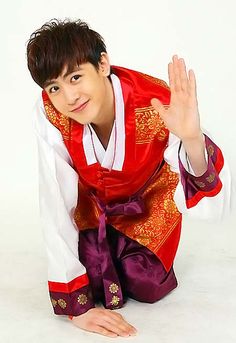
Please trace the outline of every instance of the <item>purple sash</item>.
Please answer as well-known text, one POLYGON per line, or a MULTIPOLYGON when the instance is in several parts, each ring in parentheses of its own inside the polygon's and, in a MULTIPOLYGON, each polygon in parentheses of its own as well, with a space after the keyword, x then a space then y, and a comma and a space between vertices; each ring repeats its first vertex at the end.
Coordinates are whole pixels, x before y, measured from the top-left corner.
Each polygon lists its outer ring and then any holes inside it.
POLYGON ((152 175, 140 190, 130 197, 128 201, 124 203, 117 203, 110 205, 109 204, 105 205, 94 193, 89 193, 95 200, 101 212, 99 219, 98 238, 98 246, 99 250, 101 267, 102 271, 105 300, 106 308, 111 309, 119 308, 123 306, 123 296, 121 287, 119 279, 111 257, 109 246, 106 237, 106 224, 107 216, 120 215, 131 215, 140 214, 144 212, 145 208, 143 200, 142 195, 145 189, 150 185, 154 178, 161 169, 164 164, 164 159, 157 167, 152 175), (115 290, 116 295, 114 297, 114 292, 111 292, 112 285, 116 285, 115 290))

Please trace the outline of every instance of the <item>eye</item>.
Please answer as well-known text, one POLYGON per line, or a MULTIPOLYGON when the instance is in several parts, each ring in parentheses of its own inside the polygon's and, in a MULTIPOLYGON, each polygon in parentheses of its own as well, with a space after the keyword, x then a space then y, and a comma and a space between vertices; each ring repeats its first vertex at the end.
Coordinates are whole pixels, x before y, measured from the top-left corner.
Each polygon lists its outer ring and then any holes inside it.
POLYGON ((54 86, 49 89, 49 93, 56 93, 54 92, 58 91, 59 87, 58 86, 54 86))
POLYGON ((71 78, 72 83, 74 81, 80 80, 78 79, 82 76, 77 74, 75 76, 74 74, 71 78))

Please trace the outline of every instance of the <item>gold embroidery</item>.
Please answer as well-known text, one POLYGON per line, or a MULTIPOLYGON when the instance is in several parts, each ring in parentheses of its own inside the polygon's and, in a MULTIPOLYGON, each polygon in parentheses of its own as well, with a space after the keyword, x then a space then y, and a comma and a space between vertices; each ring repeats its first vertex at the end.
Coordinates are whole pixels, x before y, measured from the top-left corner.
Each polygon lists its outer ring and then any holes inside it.
POLYGON ((85 305, 87 303, 88 299, 86 295, 84 294, 80 294, 78 297, 78 303, 81 305, 85 305))
POLYGON ((50 300, 51 298, 51 302, 54 308, 55 306, 56 308, 57 302, 57 301, 51 297, 50 300))
POLYGON ((127 236, 145 246, 156 254, 160 248, 168 238, 181 220, 181 216, 173 200, 174 193, 179 180, 178 174, 171 171, 169 166, 165 164, 162 169, 161 173, 145 191, 143 197, 146 209, 144 213, 137 216, 114 216, 108 217, 109 223, 127 236))
POLYGON ((111 293, 117 293, 119 289, 118 285, 114 283, 112 283, 109 287, 110 294, 111 293))
POLYGON ((60 130, 63 137, 63 139, 68 140, 70 137, 70 128, 71 122, 70 118, 67 117, 56 110, 50 101, 51 100, 44 100, 44 105, 45 109, 48 119, 54 126, 60 130))
MULTIPOLYGON (((149 143, 156 138, 160 141, 162 141, 166 139, 168 130, 166 128, 164 123, 159 114, 154 108, 155 107, 149 106, 151 107, 140 108, 136 108, 135 110, 136 132, 136 143, 139 144, 149 143)), ((168 105, 165 106, 168 107, 168 105)))
POLYGON ((144 73, 139 72, 139 73, 143 78, 148 80, 155 84, 157 84, 169 90, 169 88, 166 82, 162 80, 149 75, 144 73))
POLYGON ((203 188, 205 187, 205 183, 200 181, 195 181, 195 183, 198 187, 203 188))
POLYGON ((112 299, 111 303, 113 306, 117 306, 119 304, 120 298, 117 296, 113 296, 112 299))
POLYGON ((164 202, 164 208, 167 212, 171 213, 175 213, 176 211, 176 207, 175 203, 173 199, 165 199, 164 202))
POLYGON ((139 237, 135 239, 137 240, 136 241, 140 244, 144 246, 146 246, 150 244, 152 240, 150 239, 152 238, 144 237, 139 237))
MULTIPOLYGON (((128 216, 124 215, 116 216, 108 216, 107 223, 111 225, 127 236, 145 246, 155 254, 158 256, 158 251, 179 224, 181 220, 181 216, 173 200, 174 193, 179 180, 178 174, 171 171, 169 166, 165 164, 162 169, 161 173, 157 177, 145 191, 143 197, 146 209, 145 213, 134 216, 128 216)), ((84 230, 88 228, 97 228, 99 215, 98 216, 96 204, 87 196, 85 196, 86 192, 81 184, 80 191, 80 196, 79 205, 76 210, 76 223, 80 230, 84 230)))
POLYGON ((210 183, 212 183, 215 179, 215 173, 214 172, 211 174, 207 177, 206 176, 206 180, 210 183))
POLYGON ((58 304, 61 308, 65 309, 67 305, 66 301, 64 299, 60 299, 58 300, 58 304))
POLYGON ((83 230, 89 228, 97 227, 98 222, 100 213, 99 212, 95 203, 88 195, 88 191, 87 191, 82 183, 79 183, 79 196, 78 205, 75 210, 74 214, 74 218, 79 230, 83 230), (88 215, 89 212, 89 217, 88 215))
POLYGON ((211 157, 214 153, 214 147, 211 145, 209 145, 207 150, 208 150, 209 157, 210 155, 211 157))

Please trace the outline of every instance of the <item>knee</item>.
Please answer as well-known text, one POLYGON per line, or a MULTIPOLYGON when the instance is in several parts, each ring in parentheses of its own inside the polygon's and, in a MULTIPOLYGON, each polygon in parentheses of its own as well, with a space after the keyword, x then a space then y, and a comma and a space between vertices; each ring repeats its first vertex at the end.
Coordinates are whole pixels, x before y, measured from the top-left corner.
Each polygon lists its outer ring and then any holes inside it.
POLYGON ((128 270, 126 269, 124 282, 127 295, 132 298, 138 301, 150 303, 153 303, 161 299, 177 287, 177 280, 174 273, 173 268, 168 272, 163 269, 148 266, 148 268, 137 268, 140 270, 129 268, 128 270))

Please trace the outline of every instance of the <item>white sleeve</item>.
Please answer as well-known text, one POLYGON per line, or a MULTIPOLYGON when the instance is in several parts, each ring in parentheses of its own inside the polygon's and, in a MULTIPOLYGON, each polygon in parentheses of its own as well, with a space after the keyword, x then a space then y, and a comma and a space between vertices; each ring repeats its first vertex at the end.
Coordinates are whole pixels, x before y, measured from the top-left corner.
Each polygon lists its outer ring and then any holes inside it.
MULTIPOLYGON (((222 184, 222 187, 218 194, 211 196, 204 196, 194 207, 187 208, 186 203, 186 197, 182 183, 180 177, 174 196, 174 200, 179 211, 182 213, 194 218, 214 220, 218 220, 222 219, 229 214, 230 210, 231 194, 231 177, 228 164, 224 159, 224 164, 219 174, 219 177, 222 184)), ((188 160, 186 152, 183 147, 183 144, 180 149, 180 139, 176 136, 171 133, 170 132, 169 137, 168 145, 165 151, 164 156, 165 161, 170 165, 170 169, 174 172, 180 174, 181 172, 179 166, 179 157, 186 171, 194 177, 195 177, 194 173, 188 160)), ((205 150, 206 158, 208 155, 206 149, 205 150)), ((209 138, 209 134, 207 133, 207 134, 209 138)))
POLYGON ((67 150, 63 142, 61 134, 47 119, 45 113, 42 98, 37 102, 34 120, 34 126, 36 131, 38 147, 39 161, 39 194, 40 212, 42 223, 48 258, 48 277, 49 281, 67 283, 87 272, 79 260, 78 253, 78 231, 73 216, 77 204, 78 194, 78 175, 72 166, 72 162, 67 150))

